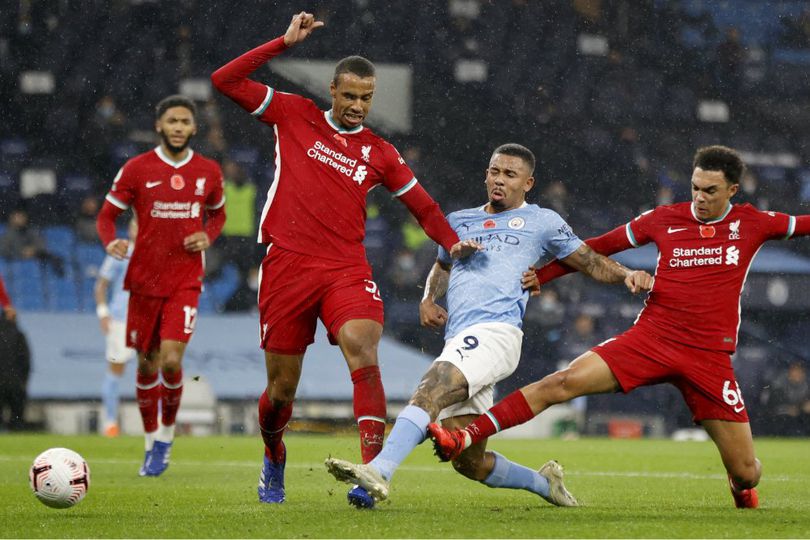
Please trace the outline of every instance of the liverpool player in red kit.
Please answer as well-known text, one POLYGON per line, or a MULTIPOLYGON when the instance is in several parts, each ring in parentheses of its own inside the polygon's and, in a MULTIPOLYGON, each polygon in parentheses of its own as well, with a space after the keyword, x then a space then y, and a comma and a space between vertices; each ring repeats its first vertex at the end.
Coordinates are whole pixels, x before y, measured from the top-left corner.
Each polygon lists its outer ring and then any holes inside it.
POLYGON ((127 323, 127 345, 138 352, 136 394, 144 426, 146 450, 144 463, 139 472, 140 476, 158 476, 167 468, 174 435, 175 420, 182 393, 182 359, 187 344, 194 330, 203 275, 203 253, 217 237, 225 221, 222 173, 217 163, 194 152, 187 146, 196 131, 194 102, 180 95, 165 98, 157 106, 155 128, 161 139, 159 146, 128 161, 117 174, 96 222, 99 236, 108 254, 120 259, 126 257, 129 245, 128 239, 115 237, 115 220, 125 209, 133 208, 139 228, 124 284, 130 292, 127 323), (161 410, 159 422, 158 405, 161 410))
MULTIPOLYGON (((755 508, 759 505, 756 487, 761 475, 761 465, 755 454, 746 408, 733 371, 730 356, 736 348, 740 316, 740 295, 752 260, 764 241, 810 234, 810 215, 794 216, 731 203, 745 167, 736 151, 720 145, 698 149, 693 162, 692 202, 658 207, 599 237, 585 241, 597 252, 607 255, 654 241, 660 253, 653 287, 632 329, 605 341, 577 358, 566 368, 514 392, 462 430, 449 431, 434 423, 428 428, 439 456, 447 461, 469 445, 510 427, 526 422, 550 406, 582 395, 621 391, 626 393, 639 386, 670 382, 680 390, 697 423, 701 424, 716 444, 725 467, 736 507, 755 508)), ((542 284, 573 270, 555 261, 538 271, 537 280, 542 284)))
MULTIPOLYGON (((313 340, 318 317, 325 323, 331 341, 339 346, 348 364, 354 386, 354 411, 360 432, 362 461, 369 462, 382 448, 387 407, 377 361, 377 346, 382 333, 383 304, 364 251, 366 193, 381 184, 406 205, 432 239, 456 256, 466 255, 479 247, 473 242, 460 243, 435 202, 424 190, 393 146, 363 125, 372 103, 375 86, 374 64, 356 55, 338 62, 330 88, 332 109, 322 112, 311 100, 277 90, 246 78, 266 62, 304 39, 323 24, 310 13, 295 14, 285 34, 248 52, 216 71, 212 76, 213 86, 273 129, 275 140, 275 174, 262 214, 259 241, 267 245, 267 254, 262 263, 259 296, 261 345, 265 352, 268 388, 259 398, 259 422, 265 446, 264 461, 258 491, 260 502, 283 503, 286 452, 282 437, 290 418, 305 351, 313 340)), ((353 488, 348 497, 355 506, 373 506, 374 500, 361 488, 353 488)))

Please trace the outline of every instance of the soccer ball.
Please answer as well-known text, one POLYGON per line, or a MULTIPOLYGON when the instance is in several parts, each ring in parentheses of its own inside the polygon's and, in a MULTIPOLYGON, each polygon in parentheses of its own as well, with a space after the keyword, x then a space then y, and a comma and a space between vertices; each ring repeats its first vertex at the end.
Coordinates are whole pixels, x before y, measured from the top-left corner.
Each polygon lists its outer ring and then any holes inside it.
POLYGON ((90 472, 87 463, 77 452, 64 448, 51 448, 41 453, 34 461, 29 472, 30 485, 37 498, 47 506, 55 508, 68 508, 74 506, 84 498, 89 487, 90 481, 90 472))

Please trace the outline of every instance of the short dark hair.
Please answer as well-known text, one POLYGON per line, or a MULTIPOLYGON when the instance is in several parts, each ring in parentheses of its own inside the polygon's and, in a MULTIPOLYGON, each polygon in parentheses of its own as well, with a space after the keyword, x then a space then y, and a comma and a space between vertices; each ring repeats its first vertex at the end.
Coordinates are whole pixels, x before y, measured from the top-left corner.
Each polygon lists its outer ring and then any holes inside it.
POLYGON ((709 171, 722 171, 727 181, 733 184, 738 184, 745 170, 745 164, 737 151, 729 147, 718 145, 699 148, 696 153, 693 160, 693 169, 698 168, 709 171))
POLYGON ((341 59, 336 66, 334 72, 333 83, 337 86, 340 74, 349 73, 354 74, 361 78, 375 77, 375 67, 373 63, 367 59, 361 56, 354 55, 341 59))
POLYGON ((529 175, 533 174, 536 164, 536 158, 532 151, 527 148, 526 147, 516 143, 507 143, 498 147, 494 150, 492 155, 499 154, 517 157, 523 160, 529 168, 529 175))
POLYGON ((169 108, 178 107, 186 107, 195 117, 197 112, 195 103, 189 98, 178 94, 169 96, 161 100, 157 105, 155 110, 156 114, 156 119, 160 119, 169 108))

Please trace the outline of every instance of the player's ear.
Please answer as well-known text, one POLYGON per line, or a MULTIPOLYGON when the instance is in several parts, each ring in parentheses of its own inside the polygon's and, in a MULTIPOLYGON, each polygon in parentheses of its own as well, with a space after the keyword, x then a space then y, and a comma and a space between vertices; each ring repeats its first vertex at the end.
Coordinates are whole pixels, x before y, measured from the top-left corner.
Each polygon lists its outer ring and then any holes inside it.
POLYGON ((157 133, 161 133, 162 131, 161 126, 160 128, 160 123, 161 122, 157 121, 155 123, 155 130, 157 133))
POLYGON ((729 198, 733 197, 738 191, 739 189, 739 183, 735 183, 730 185, 729 190, 729 198))
POLYGON ((535 178, 532 176, 527 179, 525 186, 524 184, 524 192, 527 192, 531 190, 535 183, 535 178))

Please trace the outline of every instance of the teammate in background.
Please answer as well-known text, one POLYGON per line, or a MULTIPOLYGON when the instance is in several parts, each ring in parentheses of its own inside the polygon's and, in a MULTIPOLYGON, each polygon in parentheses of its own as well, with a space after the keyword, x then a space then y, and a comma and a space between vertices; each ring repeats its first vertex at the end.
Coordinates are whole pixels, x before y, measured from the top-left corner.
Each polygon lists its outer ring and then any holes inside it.
MULTIPOLYGON (((401 200, 432 239, 456 257, 473 253, 478 247, 474 242, 460 243, 435 202, 423 189, 395 148, 363 125, 372 103, 375 87, 374 64, 356 55, 338 62, 330 88, 332 107, 322 112, 310 99, 277 90, 246 78, 266 62, 307 38, 314 30, 324 25, 308 12, 295 14, 285 34, 240 56, 214 72, 211 79, 216 88, 261 121, 272 126, 275 137, 275 174, 261 217, 259 241, 267 245, 259 286, 260 342, 265 354, 268 387, 259 398, 259 421, 265 449, 257 497, 264 503, 281 503, 285 500, 284 479, 286 451, 282 436, 290 418, 305 351, 313 341, 318 317, 325 323, 331 343, 339 345, 351 373, 355 417, 359 426, 362 461, 370 461, 382 448, 386 414, 386 403, 377 358, 377 348, 383 328, 383 304, 363 247, 367 192, 380 184, 401 200)), ((373 504, 373 499, 360 488, 349 491, 350 503, 365 506, 373 504)))
POLYGON ((115 218, 131 206, 138 223, 138 233, 123 286, 130 292, 127 321, 127 345, 138 352, 136 394, 145 432, 145 458, 139 474, 143 476, 158 476, 167 468, 174 436, 175 420, 183 389, 182 357, 194 329, 203 276, 203 253, 218 236, 225 220, 222 174, 218 163, 193 152, 188 144, 196 132, 195 104, 186 97, 176 95, 165 98, 157 105, 155 128, 161 139, 159 146, 128 161, 117 174, 97 221, 99 236, 108 254, 119 259, 127 257, 130 242, 126 239, 115 239, 115 218), (158 405, 162 416, 158 421, 158 405))
POLYGON ((2 276, 0 276, 0 308, 2 308, 4 318, 10 321, 16 321, 16 310, 14 307, 6 289, 2 276))
MULTIPOLYGON (((376 499, 387 499, 391 479, 397 467, 425 439, 427 426, 439 417, 447 427, 462 427, 492 406, 494 385, 514 372, 519 361, 523 334, 520 328, 530 293, 521 287, 521 271, 541 259, 556 258, 604 283, 624 283, 631 292, 649 290, 653 278, 644 271, 632 271, 594 251, 580 240, 556 212, 525 203, 525 195, 534 185, 535 155, 523 146, 511 143, 500 146, 493 151, 486 173, 488 204, 451 213, 448 220, 461 237, 482 243, 485 250, 462 261, 453 261, 442 247, 426 282, 424 297, 420 305, 420 318, 423 325, 437 328, 447 324, 445 348, 424 376, 409 403, 399 415, 381 453, 368 464, 360 465, 334 458, 326 459, 327 470, 339 480, 356 483, 368 490, 376 499), (448 297, 448 311, 434 302, 446 293, 448 297)), ((528 490, 559 506, 577 506, 577 500, 564 488, 562 466, 551 460, 536 471, 510 461, 499 453, 486 451, 487 440, 482 439, 453 458, 453 467, 463 475, 491 487, 528 490)))
POLYGON ((134 356, 135 350, 126 346, 126 330, 127 306, 129 299, 129 292, 124 289, 124 279, 137 235, 137 223, 133 218, 129 223, 128 231, 130 242, 126 258, 120 259, 107 254, 100 268, 94 289, 94 295, 96 303, 96 311, 101 329, 106 338, 106 356, 108 367, 102 387, 102 399, 104 411, 103 434, 108 437, 115 437, 119 436, 118 413, 120 397, 119 384, 127 363, 134 356))
MULTIPOLYGON (((428 430, 441 459, 454 459, 460 452, 497 432, 528 421, 548 407, 582 395, 621 391, 626 393, 639 386, 668 382, 679 388, 697 423, 701 424, 716 444, 727 472, 734 503, 739 508, 757 508, 759 499, 755 488, 761 477, 761 462, 756 458, 746 408, 732 368, 730 355, 735 351, 740 320, 740 295, 753 257, 765 241, 810 234, 810 215, 792 216, 771 211, 760 211, 748 204, 731 205, 745 167, 737 151, 719 145, 698 149, 693 161, 692 201, 658 207, 607 233, 586 242, 596 251, 606 255, 654 242, 659 252, 654 286, 633 328, 602 343, 575 359, 568 367, 512 393, 462 430, 448 430, 433 423, 428 430)), ((541 268, 536 275, 540 284, 575 270, 559 261, 541 268)))

